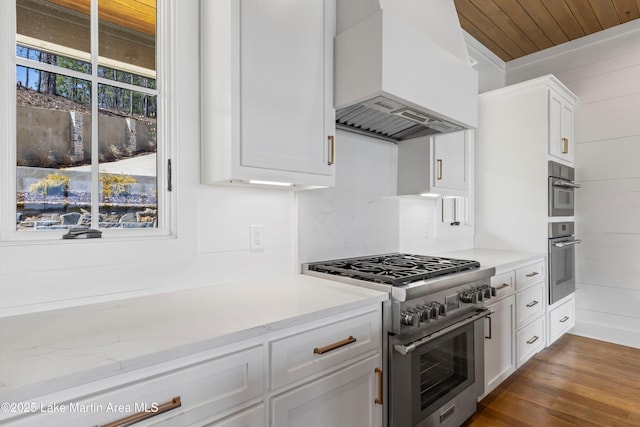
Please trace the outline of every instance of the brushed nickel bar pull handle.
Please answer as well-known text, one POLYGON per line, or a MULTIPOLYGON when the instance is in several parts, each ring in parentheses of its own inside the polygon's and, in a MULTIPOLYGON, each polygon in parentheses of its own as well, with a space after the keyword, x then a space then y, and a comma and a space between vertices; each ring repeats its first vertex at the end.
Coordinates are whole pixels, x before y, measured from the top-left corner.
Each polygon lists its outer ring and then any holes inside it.
POLYGON ((314 348, 314 354, 322 355, 323 354, 334 350, 352 343, 356 342, 356 338, 352 336, 349 336, 348 338, 326 346, 318 348, 318 347, 314 348))
POLYGON ((564 317, 558 321, 561 323, 563 323, 569 320, 569 317, 566 316, 564 317))
POLYGON ((437 159, 438 167, 438 173, 437 180, 442 180, 443 172, 443 160, 441 159, 437 159))
POLYGON ((506 288, 510 286, 510 284, 504 283, 499 286, 497 288, 496 286, 496 290, 500 290, 506 288))
POLYGON ((532 344, 538 340, 539 338, 539 337, 534 335, 531 339, 527 341, 527 344, 532 344))
POLYGON ((158 406, 156 411, 152 412, 148 412, 144 411, 126 417, 116 421, 111 422, 107 424, 102 425, 101 427, 126 427, 149 418, 159 415, 166 412, 177 408, 181 406, 181 400, 180 396, 178 396, 173 398, 170 402, 167 402, 158 406))
POLYGON ((375 404, 382 405, 383 403, 383 372, 380 368, 375 368, 375 373, 378 377, 378 397, 374 400, 375 404))
POLYGON ((540 302, 536 300, 533 300, 533 301, 526 305, 526 306, 530 308, 538 304, 540 302))
POLYGON ((563 143, 563 147, 562 154, 568 154, 569 146, 568 142, 569 144, 568 138, 561 138, 563 143))
POLYGON ((552 245, 555 247, 560 247, 560 248, 574 245, 578 244, 582 242, 583 241, 579 239, 575 239, 575 240, 565 242, 561 242, 555 243, 552 245))
POLYGON ((525 277, 533 277, 539 274, 538 272, 533 272, 525 275, 527 276, 525 277))
POLYGON ((335 162, 335 139, 333 135, 329 135, 328 137, 329 143, 329 148, 330 152, 328 164, 330 166, 334 164, 335 162))

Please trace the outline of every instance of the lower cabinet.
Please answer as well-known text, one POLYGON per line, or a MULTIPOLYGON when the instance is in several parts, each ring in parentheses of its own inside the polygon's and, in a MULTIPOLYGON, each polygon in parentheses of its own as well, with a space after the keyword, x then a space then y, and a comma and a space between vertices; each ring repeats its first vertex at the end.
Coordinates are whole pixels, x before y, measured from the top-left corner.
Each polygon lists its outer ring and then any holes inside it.
MULTIPOLYGON (((381 418, 382 406, 374 403, 379 392, 381 377, 376 370, 379 366, 379 355, 374 355, 348 367, 276 396, 271 399, 271 426, 284 427, 368 427, 381 425, 381 418)), ((382 399, 381 395, 377 398, 382 399)))
POLYGON ((535 262, 520 266, 515 271, 516 283, 516 331, 515 335, 516 357, 516 368, 520 367, 534 355, 544 348, 546 344, 545 323, 547 278, 544 259, 540 259, 535 262))
MULTIPOLYGON (((491 278, 491 284, 496 290, 495 302, 490 302, 487 306, 493 312, 485 322, 485 373, 484 396, 489 393, 534 355, 545 347, 546 341, 545 317, 546 299, 546 279, 544 258, 513 266, 516 268, 502 270, 498 267, 499 274, 491 278)), ((559 306, 557 315, 561 319, 567 317, 559 306)), ((563 332, 557 327, 559 334, 563 332)), ((564 323, 569 323, 566 319, 564 323)))
POLYGON ((515 328, 515 297, 512 295, 487 307, 494 312, 487 318, 485 328, 485 360, 484 362, 485 370, 484 374, 485 380, 484 395, 488 394, 505 379, 514 372, 516 368, 515 351, 513 336, 515 328))
POLYGON ((258 427, 264 425, 265 412, 263 403, 254 407, 237 413, 218 421, 206 425, 203 427, 258 427))
POLYGON ((571 295, 549 307, 548 318, 548 343, 549 345, 555 341, 575 325, 575 303, 574 296, 572 293, 571 295))
POLYGON ((375 401, 382 398, 381 343, 381 305, 377 304, 282 329, 258 337, 85 384, 20 403, 15 407, 24 409, 19 414, 0 413, 0 425, 8 427, 82 427, 91 426, 116 427, 128 425, 166 427, 202 426, 217 427, 351 426, 381 427, 382 406, 375 401))
POLYGON ((530 324, 522 328, 516 332, 516 334, 517 367, 520 367, 534 355, 545 347, 545 339, 544 316, 541 316, 530 324))
POLYGON ((50 427, 122 426, 134 423, 138 426, 170 426, 203 425, 210 419, 220 418, 262 400, 264 385, 263 347, 259 344, 246 349, 227 351, 223 349, 199 354, 98 381, 53 394, 34 399, 33 413, 0 422, 4 426, 11 427, 40 425, 50 427))

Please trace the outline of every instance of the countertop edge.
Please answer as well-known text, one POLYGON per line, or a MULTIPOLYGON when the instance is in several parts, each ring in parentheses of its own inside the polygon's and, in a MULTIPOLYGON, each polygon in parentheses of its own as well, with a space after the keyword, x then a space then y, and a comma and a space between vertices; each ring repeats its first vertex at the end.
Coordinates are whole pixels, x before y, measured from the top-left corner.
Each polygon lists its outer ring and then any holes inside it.
MULTIPOLYGON (((255 346, 259 343, 261 338, 284 329, 301 325, 384 302, 390 297, 384 292, 367 289, 359 289, 349 286, 341 290, 343 285, 337 282, 300 275, 290 275, 302 278, 301 282, 312 282, 311 286, 326 287, 326 291, 334 295, 343 292, 356 299, 346 302, 340 301, 319 309, 311 309, 307 312, 290 317, 286 317, 204 339, 191 342, 162 350, 118 360, 112 360, 102 365, 81 369, 77 371, 31 383, 12 386, 0 391, 0 400, 4 402, 20 402, 32 400, 73 388, 137 370, 168 362, 177 361, 182 358, 223 347, 236 345, 244 341, 255 340, 255 346)), ((211 289, 228 284, 210 286, 211 289)), ((142 300, 147 297, 139 297, 134 299, 142 300)), ((0 419, 6 419, 2 415, 0 419)))

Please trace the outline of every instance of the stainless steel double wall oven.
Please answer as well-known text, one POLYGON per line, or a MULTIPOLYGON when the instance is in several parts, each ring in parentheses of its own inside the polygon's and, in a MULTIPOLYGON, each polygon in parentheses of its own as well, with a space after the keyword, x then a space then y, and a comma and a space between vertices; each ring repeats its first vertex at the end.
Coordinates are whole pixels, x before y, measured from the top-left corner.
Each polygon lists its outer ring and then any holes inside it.
MULTIPOLYGON (((582 241, 575 238, 574 221, 565 222, 549 222, 548 227, 549 298, 549 304, 554 304, 575 291, 575 246, 582 241)), ((552 161, 548 161, 548 192, 549 196, 548 213, 549 217, 571 217, 575 215, 575 190, 581 186, 574 182, 575 176, 574 168, 552 161)))

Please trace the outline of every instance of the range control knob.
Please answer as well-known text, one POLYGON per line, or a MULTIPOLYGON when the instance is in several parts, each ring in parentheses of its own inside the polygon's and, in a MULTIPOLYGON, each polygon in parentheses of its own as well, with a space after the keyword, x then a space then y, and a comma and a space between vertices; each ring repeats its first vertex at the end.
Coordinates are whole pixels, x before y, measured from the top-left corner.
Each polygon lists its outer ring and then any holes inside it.
POLYGON ((404 325, 413 326, 418 326, 420 322, 421 314, 417 313, 412 309, 406 309, 408 310, 403 310, 401 313, 401 321, 404 325))

